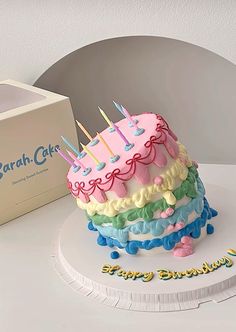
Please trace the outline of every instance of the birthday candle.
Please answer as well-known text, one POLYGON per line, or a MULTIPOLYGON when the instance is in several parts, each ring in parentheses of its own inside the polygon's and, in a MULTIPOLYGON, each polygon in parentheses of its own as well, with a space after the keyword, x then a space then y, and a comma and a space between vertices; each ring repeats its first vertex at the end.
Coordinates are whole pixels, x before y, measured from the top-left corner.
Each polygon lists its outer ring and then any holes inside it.
POLYGON ((137 130, 138 130, 138 126, 137 125, 130 115, 128 111, 121 105, 123 113, 125 116, 129 121, 135 128, 137 130))
POLYGON ((123 140, 124 141, 126 145, 130 145, 129 141, 127 139, 118 127, 114 124, 113 123, 113 127, 119 135, 123 140))
POLYGON ((76 149, 74 145, 68 141, 65 137, 61 136, 61 137, 65 144, 71 148, 79 157, 80 153, 77 149, 76 149))
POLYGON ((76 120, 77 124, 84 133, 89 139, 91 142, 93 139, 86 129, 84 127, 80 122, 76 120))
POLYGON ((86 168, 83 163, 79 160, 77 158, 73 153, 68 150, 66 150, 69 155, 74 161, 74 162, 77 166, 81 166, 81 167, 83 170, 86 169, 86 168))
POLYGON ((62 158, 68 162, 71 166, 76 167, 75 163, 62 152, 61 150, 57 149, 56 150, 56 151, 62 158))
POLYGON ((111 155, 112 157, 116 157, 115 156, 113 152, 110 147, 104 139, 101 134, 97 133, 97 134, 99 138, 100 142, 104 143, 103 144, 107 149, 111 155))
POLYGON ((112 129, 112 123, 111 122, 104 111, 99 107, 98 107, 100 112, 104 119, 108 124, 112 129))
POLYGON ((114 101, 113 102, 118 111, 124 116, 123 111, 121 105, 120 105, 114 101))
POLYGON ((101 163, 99 161, 92 152, 85 146, 81 143, 80 143, 84 151, 94 160, 97 165, 101 163))

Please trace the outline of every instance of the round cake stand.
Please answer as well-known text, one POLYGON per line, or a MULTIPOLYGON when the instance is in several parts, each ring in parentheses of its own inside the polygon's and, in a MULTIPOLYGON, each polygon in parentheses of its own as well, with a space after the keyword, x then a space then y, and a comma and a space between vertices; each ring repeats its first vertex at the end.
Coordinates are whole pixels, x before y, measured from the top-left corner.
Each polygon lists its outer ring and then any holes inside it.
POLYGON ((219 215, 209 221, 215 226, 215 233, 195 242, 195 251, 193 255, 183 258, 174 257, 170 252, 161 253, 156 255, 151 254, 143 256, 137 255, 133 256, 122 252, 120 258, 115 260, 110 258, 112 248, 98 246, 96 242, 98 233, 87 229, 87 220, 83 211, 77 208, 66 220, 59 233, 52 256, 55 267, 60 276, 74 289, 104 304, 123 309, 145 311, 177 311, 197 308, 202 303, 210 301, 219 302, 236 295, 236 257, 227 255, 227 249, 232 248, 236 250, 236 223, 234 213, 234 201, 235 193, 225 188, 207 184, 207 197, 210 205, 218 210, 219 215), (200 268, 204 261, 211 263, 226 255, 234 261, 234 265, 230 268, 223 266, 210 273, 189 278, 185 277, 181 279, 164 281, 158 278, 157 269, 168 269, 172 271, 182 271, 192 268, 200 268), (118 265, 126 271, 155 272, 154 278, 149 282, 144 282, 140 279, 132 280, 100 272, 104 264, 118 265))

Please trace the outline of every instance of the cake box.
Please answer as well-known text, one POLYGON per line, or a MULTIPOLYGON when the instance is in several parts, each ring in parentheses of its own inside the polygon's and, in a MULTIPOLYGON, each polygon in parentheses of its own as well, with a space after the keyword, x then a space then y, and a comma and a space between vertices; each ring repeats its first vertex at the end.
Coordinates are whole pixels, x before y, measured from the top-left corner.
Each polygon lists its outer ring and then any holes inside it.
POLYGON ((61 134, 68 138, 73 144, 78 145, 76 130, 71 105, 68 97, 60 95, 12 80, 0 81, 0 225, 67 194, 66 177, 68 166, 55 150, 61 145, 61 134))

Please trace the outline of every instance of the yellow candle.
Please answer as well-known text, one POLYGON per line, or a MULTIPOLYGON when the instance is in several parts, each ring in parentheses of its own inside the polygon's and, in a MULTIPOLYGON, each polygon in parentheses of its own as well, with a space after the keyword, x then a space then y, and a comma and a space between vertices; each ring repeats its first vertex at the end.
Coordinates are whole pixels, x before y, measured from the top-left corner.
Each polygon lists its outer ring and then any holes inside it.
POLYGON ((103 144, 107 149, 113 158, 115 156, 113 152, 110 147, 104 139, 101 134, 97 133, 97 134, 99 138, 100 142, 104 143, 103 144))
POLYGON ((80 122, 76 120, 77 124, 84 133, 89 139, 91 142, 93 139, 86 129, 84 127, 80 122))
POLYGON ((104 119, 108 124, 112 129, 112 124, 105 112, 99 107, 98 107, 100 112, 104 119))
POLYGON ((99 160, 95 157, 95 155, 86 147, 88 146, 85 146, 81 143, 80 143, 84 151, 94 160, 96 164, 100 164, 99 160))

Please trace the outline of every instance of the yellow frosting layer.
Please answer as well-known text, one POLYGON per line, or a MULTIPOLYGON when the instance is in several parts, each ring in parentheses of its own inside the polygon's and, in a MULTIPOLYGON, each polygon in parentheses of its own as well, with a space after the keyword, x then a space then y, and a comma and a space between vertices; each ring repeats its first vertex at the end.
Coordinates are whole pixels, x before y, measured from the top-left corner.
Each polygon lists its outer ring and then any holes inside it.
POLYGON ((129 208, 132 206, 137 206, 135 207, 142 208, 146 204, 151 201, 154 194, 160 192, 166 200, 169 205, 175 205, 176 201, 175 197, 171 191, 175 188, 176 179, 183 181, 187 178, 188 172, 188 167, 192 166, 192 163, 188 156, 185 148, 182 144, 178 142, 179 150, 179 156, 165 173, 161 174, 163 181, 161 185, 153 184, 144 187, 137 192, 129 196, 124 198, 120 198, 116 200, 110 200, 104 203, 91 202, 85 203, 78 198, 77 203, 80 208, 86 210, 89 215, 100 214, 105 215, 110 217, 114 216, 121 210, 129 208))
POLYGON ((172 192, 168 190, 167 191, 163 193, 163 196, 168 204, 171 205, 175 205, 176 203, 176 198, 172 192))

